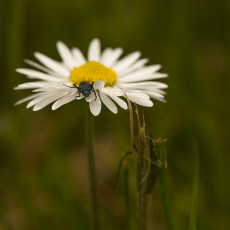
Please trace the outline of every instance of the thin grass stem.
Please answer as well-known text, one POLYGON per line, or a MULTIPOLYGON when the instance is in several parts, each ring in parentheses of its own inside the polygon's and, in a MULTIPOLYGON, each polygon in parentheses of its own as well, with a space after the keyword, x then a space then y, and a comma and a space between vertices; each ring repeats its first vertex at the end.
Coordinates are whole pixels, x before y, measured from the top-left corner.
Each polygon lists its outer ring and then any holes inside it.
POLYGON ((198 200, 199 182, 199 154, 197 142, 194 146, 195 164, 194 174, 193 185, 193 195, 191 207, 190 217, 188 230, 196 230, 196 220, 197 212, 198 200))
POLYGON ((124 164, 124 193, 125 197, 126 211, 126 222, 127 230, 132 230, 131 209, 130 199, 129 182, 129 170, 127 165, 125 161, 124 164))
POLYGON ((95 165, 94 148, 94 142, 93 140, 94 136, 93 115, 91 114, 87 103, 86 109, 85 124, 85 136, 87 153, 88 163, 89 182, 90 190, 90 198, 91 218, 92 230, 98 230, 99 228, 99 223, 98 216, 99 218, 98 210, 99 212, 97 196, 98 198, 97 191, 97 184, 96 169, 95 165))

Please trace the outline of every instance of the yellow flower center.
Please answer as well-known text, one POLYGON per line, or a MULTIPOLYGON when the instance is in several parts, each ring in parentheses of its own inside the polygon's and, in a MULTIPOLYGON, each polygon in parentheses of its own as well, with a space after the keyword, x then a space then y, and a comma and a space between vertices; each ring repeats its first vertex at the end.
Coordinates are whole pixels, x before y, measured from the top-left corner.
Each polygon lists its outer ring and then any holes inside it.
POLYGON ((79 67, 73 67, 75 68, 71 71, 70 72, 69 79, 73 84, 78 85, 82 82, 85 81, 89 82, 91 84, 96 81, 99 80, 101 80, 105 82, 105 86, 111 86, 115 83, 117 75, 113 70, 106 67, 100 63, 94 61, 90 61, 79 67))

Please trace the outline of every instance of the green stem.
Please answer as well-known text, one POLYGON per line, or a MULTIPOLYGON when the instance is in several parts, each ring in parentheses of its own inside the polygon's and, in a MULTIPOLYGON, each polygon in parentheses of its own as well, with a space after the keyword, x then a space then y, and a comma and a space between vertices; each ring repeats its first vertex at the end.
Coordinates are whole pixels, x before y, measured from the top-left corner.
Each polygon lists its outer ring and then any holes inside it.
POLYGON ((98 218, 98 210, 97 191, 97 182, 95 165, 94 150, 94 145, 93 140, 94 136, 93 117, 93 116, 90 111, 87 103, 86 109, 85 124, 85 135, 87 152, 88 162, 89 183, 90 187, 90 200, 91 216, 92 230, 97 230, 99 229, 98 218))
POLYGON ((135 112, 137 116, 137 117, 139 133, 138 136, 138 148, 136 166, 137 172, 136 176, 137 182, 137 204, 138 230, 146 230, 146 211, 147 199, 148 199, 146 191, 147 191, 147 182, 148 182, 147 178, 149 174, 148 173, 148 166, 147 159, 144 157, 147 156, 147 152, 146 154, 147 148, 145 132, 145 127, 144 118, 143 121, 143 125, 141 125, 138 111, 137 106, 135 112))
POLYGON ((127 230, 131 230, 132 229, 131 212, 130 196, 129 193, 130 195, 129 186, 129 170, 127 165, 125 161, 124 166, 124 193, 125 197, 126 211, 126 220, 127 230))
MULTIPOLYGON (((138 230, 146 230, 146 210, 147 200, 148 198, 146 192, 146 169, 143 164, 142 159, 140 159, 137 163, 137 172, 136 176, 137 178, 137 208, 138 226, 138 230)), ((145 158, 141 155, 139 155, 140 158, 145 158)))

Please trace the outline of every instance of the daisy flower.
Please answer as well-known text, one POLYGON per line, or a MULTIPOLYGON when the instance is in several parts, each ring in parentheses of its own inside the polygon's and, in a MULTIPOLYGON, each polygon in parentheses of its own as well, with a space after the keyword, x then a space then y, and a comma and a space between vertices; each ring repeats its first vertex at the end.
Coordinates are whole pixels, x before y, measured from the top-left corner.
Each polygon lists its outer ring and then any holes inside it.
POLYGON ((34 106, 32 111, 38 111, 53 102, 52 109, 55 110, 61 106, 76 99, 78 100, 84 98, 89 104, 90 110, 95 117, 101 112, 101 101, 115 114, 118 110, 116 104, 127 110, 127 105, 125 101, 120 98, 126 94, 129 100, 143 106, 151 107, 154 103, 149 99, 152 98, 165 102, 164 97, 165 92, 162 89, 168 88, 166 84, 151 80, 167 77, 168 75, 156 72, 161 68, 161 65, 153 65, 145 66, 149 59, 140 59, 141 53, 138 51, 131 53, 123 58, 119 59, 123 52, 122 48, 107 48, 101 53, 100 41, 96 38, 91 41, 88 50, 88 61, 83 55, 81 51, 77 48, 70 49, 62 42, 57 42, 57 49, 62 59, 61 63, 35 51, 34 55, 41 64, 39 64, 29 60, 25 60, 26 63, 34 67, 39 70, 20 68, 15 71, 24 74, 30 79, 37 79, 38 81, 23 83, 14 88, 17 89, 33 89, 33 94, 17 102, 15 105, 28 101, 27 108, 34 106))

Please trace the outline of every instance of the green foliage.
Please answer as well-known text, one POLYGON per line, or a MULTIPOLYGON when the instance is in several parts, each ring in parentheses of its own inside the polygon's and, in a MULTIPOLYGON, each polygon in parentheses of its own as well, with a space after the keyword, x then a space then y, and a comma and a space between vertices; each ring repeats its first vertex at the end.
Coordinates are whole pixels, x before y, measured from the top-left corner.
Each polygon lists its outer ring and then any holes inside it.
MULTIPOLYGON (((222 230, 230 229, 230 187, 229 183, 230 167, 229 147, 230 113, 229 75, 230 51, 230 1, 195 1, 191 0, 161 1, 114 1, 75 1, 69 0, 45 1, 15 1, 1 0, 0 5, 1 48, 0 57, 1 69, 0 100, 0 228, 16 230, 45 229, 89 229, 89 210, 86 154, 84 144, 84 101, 74 101, 55 111, 50 110, 50 105, 38 112, 33 112, 24 104, 14 107, 13 103, 30 94, 30 91, 12 91, 13 87, 26 81, 25 77, 15 72, 15 68, 28 67, 22 60, 26 58, 34 61, 33 52, 38 51, 60 61, 55 45, 57 40, 63 40, 69 47, 78 46, 86 56, 88 45, 91 39, 97 36, 102 42, 102 48, 111 47, 122 47, 125 55, 136 50, 141 50, 143 58, 148 57, 150 64, 162 64, 162 72, 169 73, 169 78, 163 80, 168 86, 165 104, 155 101, 153 108, 139 108, 140 113, 144 110, 147 134, 153 132, 156 137, 163 135, 167 140, 165 147, 167 151, 167 170, 161 169, 160 178, 166 173, 166 181, 160 180, 163 212, 156 183, 153 201, 155 213, 151 213, 148 222, 156 229, 183 230, 188 228, 191 200, 191 188, 194 169, 194 152, 192 148, 195 139, 199 145, 200 172, 199 195, 199 204, 196 215, 197 229, 222 230)), ((124 198, 122 193, 114 194, 116 188, 115 177, 121 154, 130 146, 129 113, 119 108, 118 114, 114 115, 103 106, 101 115, 95 119, 95 155, 99 180, 99 194, 102 212, 102 229, 124 229, 126 219, 124 198)), ((134 190, 129 188, 131 206, 135 199, 134 190)), ((131 176, 134 169, 129 156, 127 162, 131 176)), ((132 176, 129 184, 133 184, 132 176)))

